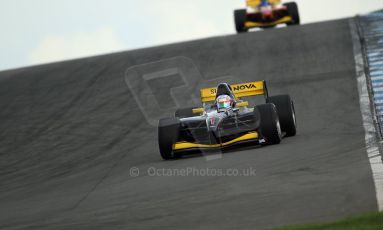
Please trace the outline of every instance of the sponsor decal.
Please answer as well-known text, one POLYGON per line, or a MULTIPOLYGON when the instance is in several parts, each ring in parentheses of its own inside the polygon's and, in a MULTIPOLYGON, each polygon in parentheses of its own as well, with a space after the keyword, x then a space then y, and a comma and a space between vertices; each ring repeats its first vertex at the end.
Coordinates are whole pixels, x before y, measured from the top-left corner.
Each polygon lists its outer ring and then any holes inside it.
MULTIPOLYGON (((243 84, 245 85, 240 85, 232 86, 233 92, 235 93, 236 91, 240 91, 252 89, 256 89, 257 88, 256 85, 252 84, 243 84)), ((215 95, 217 93, 217 89, 215 88, 211 88, 210 90, 210 94, 213 95, 215 95)))
POLYGON ((239 91, 249 89, 254 89, 257 87, 253 84, 248 84, 246 85, 242 85, 234 86, 233 89, 234 93, 236 91, 239 91))

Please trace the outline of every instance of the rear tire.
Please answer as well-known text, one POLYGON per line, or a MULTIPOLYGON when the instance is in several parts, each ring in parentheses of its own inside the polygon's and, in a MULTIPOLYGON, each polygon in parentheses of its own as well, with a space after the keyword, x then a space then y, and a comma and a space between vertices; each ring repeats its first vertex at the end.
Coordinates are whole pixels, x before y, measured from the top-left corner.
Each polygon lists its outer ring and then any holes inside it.
POLYGON ((196 116, 195 115, 193 112, 194 107, 190 107, 188 108, 181 108, 177 109, 175 113, 175 117, 180 118, 184 118, 196 116))
POLYGON ((267 145, 279 144, 281 142, 282 136, 279 120, 276 108, 274 104, 269 103, 267 104, 263 104, 255 106, 255 109, 259 109, 258 110, 260 114, 260 131, 262 135, 262 136, 265 140, 267 145))
POLYGON ((289 3, 282 4, 287 7, 288 14, 292 17, 292 22, 287 23, 286 22, 287 26, 298 25, 300 24, 300 18, 299 14, 298 5, 294 2, 289 2, 289 3))
POLYGON ((179 157, 179 155, 174 153, 173 151, 173 147, 176 142, 177 142, 179 133, 180 124, 181 124, 179 119, 177 118, 167 118, 159 120, 158 131, 158 141, 160 153, 163 159, 167 160, 174 159, 179 157))
POLYGON ((235 10, 234 13, 235 25, 237 33, 241 33, 248 32, 248 30, 245 26, 246 20, 246 13, 247 15, 246 9, 241 9, 239 10, 235 10))
POLYGON ((293 136, 297 135, 296 134, 296 118, 295 113, 294 104, 289 95, 280 95, 276 96, 268 97, 266 101, 268 103, 272 103, 276 106, 281 126, 282 131, 286 133, 286 137, 293 136))

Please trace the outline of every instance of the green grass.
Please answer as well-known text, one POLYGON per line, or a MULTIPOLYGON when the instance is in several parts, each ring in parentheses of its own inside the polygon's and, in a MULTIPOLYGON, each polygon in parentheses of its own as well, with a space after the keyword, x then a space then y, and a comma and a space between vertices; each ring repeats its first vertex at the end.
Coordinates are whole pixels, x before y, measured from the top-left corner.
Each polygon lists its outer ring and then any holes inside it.
POLYGON ((277 228, 273 230, 357 230, 361 229, 372 230, 383 230, 383 213, 375 213, 367 214, 362 216, 349 218, 338 221, 331 223, 320 224, 300 225, 285 227, 277 228))

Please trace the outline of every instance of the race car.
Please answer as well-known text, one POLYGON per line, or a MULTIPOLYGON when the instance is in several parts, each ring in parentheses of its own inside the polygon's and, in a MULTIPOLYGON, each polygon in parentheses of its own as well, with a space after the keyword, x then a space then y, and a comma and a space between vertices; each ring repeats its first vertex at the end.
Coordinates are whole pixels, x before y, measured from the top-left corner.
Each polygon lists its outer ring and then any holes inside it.
POLYGON ((230 85, 226 83, 221 83, 215 88, 209 88, 201 89, 201 94, 202 108, 197 108, 191 107, 176 110, 174 117, 159 119, 158 132, 159 151, 163 159, 168 160, 178 158, 190 150, 221 149, 248 142, 253 142, 254 144, 267 145, 280 144, 282 137, 296 136, 296 119, 293 101, 289 95, 269 96, 265 80, 234 85, 230 85), (250 108, 249 101, 244 101, 243 98, 263 95, 266 103, 256 105, 250 108))
POLYGON ((239 33, 247 32, 250 28, 270 28, 274 27, 279 24, 286 24, 287 26, 296 25, 300 25, 300 19, 298 7, 296 3, 292 2, 281 4, 281 0, 247 0, 247 9, 243 9, 235 10, 234 15, 236 30, 239 33))

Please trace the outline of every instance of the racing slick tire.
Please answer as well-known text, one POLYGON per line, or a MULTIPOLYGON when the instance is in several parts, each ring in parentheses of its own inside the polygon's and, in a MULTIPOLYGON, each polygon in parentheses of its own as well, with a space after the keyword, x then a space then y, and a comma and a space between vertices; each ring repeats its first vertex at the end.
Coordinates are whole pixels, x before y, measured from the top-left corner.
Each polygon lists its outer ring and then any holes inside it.
POLYGON ((279 118, 282 131, 283 132, 285 132, 285 136, 287 137, 296 135, 296 118, 295 113, 294 104, 289 95, 279 95, 277 96, 272 96, 267 98, 266 102, 274 104, 276 106, 279 118))
POLYGON ((193 109, 196 107, 191 107, 187 108, 180 108, 175 111, 175 117, 180 118, 184 118, 196 116, 193 112, 193 109))
POLYGON ((161 156, 164 160, 169 160, 178 158, 181 156, 178 154, 174 153, 173 148, 174 145, 177 141, 179 133, 180 125, 181 124, 179 119, 177 118, 165 118, 159 120, 158 129, 158 140, 159 148, 161 156))
POLYGON ((288 14, 292 17, 292 21, 287 23, 286 22, 287 26, 298 25, 300 24, 300 19, 298 7, 297 3, 293 2, 289 2, 289 3, 282 4, 287 7, 288 14))
POLYGON ((281 142, 282 136, 279 120, 276 107, 274 104, 268 103, 267 104, 263 104, 255 106, 255 110, 256 109, 259 111, 260 117, 260 131, 262 136, 265 140, 265 145, 269 145, 278 144, 281 142))
POLYGON ((234 13, 235 25, 237 33, 249 32, 247 31, 249 30, 245 27, 246 17, 246 13, 247 15, 246 9, 241 9, 239 10, 235 10, 234 13))

